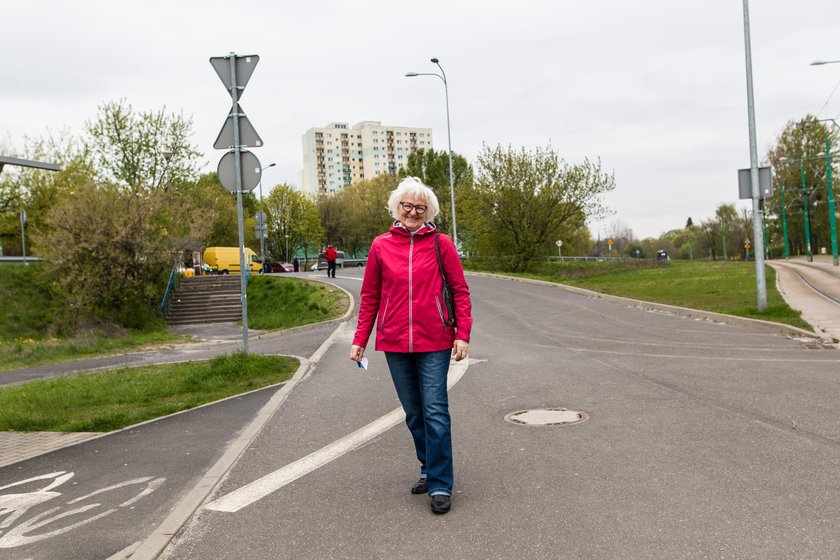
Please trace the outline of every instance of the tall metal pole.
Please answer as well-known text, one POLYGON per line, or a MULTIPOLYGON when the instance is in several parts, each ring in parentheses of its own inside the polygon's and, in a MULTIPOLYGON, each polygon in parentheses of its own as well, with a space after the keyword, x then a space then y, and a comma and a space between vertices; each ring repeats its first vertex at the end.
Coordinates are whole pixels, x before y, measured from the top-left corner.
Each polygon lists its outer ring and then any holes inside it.
POLYGON ((832 182, 830 150, 830 142, 829 133, 826 133, 825 156, 827 172, 828 198, 832 255, 832 260, 833 266, 838 266, 838 248, 834 198, 832 182))
POLYGON ((805 181, 804 158, 800 159, 801 179, 801 187, 803 195, 804 225, 805 231, 806 255, 809 262, 813 262, 813 257, 811 249, 811 242, 810 221, 809 217, 807 193, 805 181))
POLYGON ((766 222, 766 212, 764 208, 764 203, 762 198, 762 229, 765 242, 765 259, 769 260, 769 243, 766 222))
POLYGON ((261 266, 264 273, 265 270, 265 259, 264 236, 264 222, 265 222, 263 210, 262 197, 262 185, 261 174, 259 185, 259 203, 260 219, 258 223, 258 227, 260 232, 260 252, 261 266))
POLYGON ((441 72, 443 81, 445 88, 446 113, 447 123, 448 151, 449 170, 450 180, 450 191, 452 214, 452 225, 453 241, 456 247, 458 247, 457 228, 454 188, 454 175, 452 155, 451 137, 450 116, 448 94, 448 85, 445 73, 437 58, 432 58, 431 61, 437 65, 441 72))
POLYGON ((757 308, 759 312, 767 310, 767 299, 764 254, 764 243, 763 234, 760 222, 757 218, 760 214, 759 203, 760 194, 757 150, 752 72, 748 0, 743 0, 745 48, 749 132, 750 154, 750 170, 753 213, 753 234, 755 241, 755 259, 757 302, 757 308))
POLYGON ((21 210, 20 213, 21 230, 22 240, 22 251, 23 261, 24 265, 28 265, 26 254, 25 226, 27 219, 25 210, 21 210))
MULTIPOLYGON (((242 311, 243 337, 243 353, 248 356, 248 329, 247 306, 247 279, 244 246, 244 232, 242 198, 241 149, 239 123, 239 116, 237 108, 237 103, 236 56, 232 51, 229 58, 230 62, 232 106, 231 112, 233 119, 236 187, 237 203, 239 244, 240 254, 240 296, 242 311)), ((250 272, 250 262, 249 264, 247 272, 250 272)))
POLYGON ((260 256, 262 269, 265 270, 265 250, 264 245, 265 231, 265 215, 263 212, 262 178, 262 172, 267 169, 276 165, 274 162, 260 169, 259 194, 259 206, 261 221, 258 225, 260 230, 260 256))
POLYGON ((789 259, 789 246, 787 229, 785 200, 784 196, 785 188, 783 185, 781 188, 781 198, 783 227, 783 231, 784 249, 785 259, 789 259))

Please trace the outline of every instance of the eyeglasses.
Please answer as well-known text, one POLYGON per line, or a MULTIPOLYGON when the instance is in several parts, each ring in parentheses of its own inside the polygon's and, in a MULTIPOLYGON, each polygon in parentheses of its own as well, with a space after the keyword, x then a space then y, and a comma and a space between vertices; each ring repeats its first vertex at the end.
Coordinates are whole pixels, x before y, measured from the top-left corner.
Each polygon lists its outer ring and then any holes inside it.
POLYGON ((410 213, 413 211, 415 211, 420 215, 424 214, 427 210, 427 206, 423 205, 416 205, 411 203, 405 202, 400 202, 399 204, 405 212, 410 213))

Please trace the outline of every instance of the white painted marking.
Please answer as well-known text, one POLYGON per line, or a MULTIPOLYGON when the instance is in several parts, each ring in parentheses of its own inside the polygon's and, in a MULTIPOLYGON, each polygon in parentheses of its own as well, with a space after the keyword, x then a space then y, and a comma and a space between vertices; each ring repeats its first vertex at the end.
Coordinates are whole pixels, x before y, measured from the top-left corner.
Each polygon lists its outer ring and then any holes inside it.
MULTIPOLYGON (((360 447, 382 433, 404 421, 405 417, 403 409, 398 408, 354 432, 296 461, 262 477, 206 505, 205 508, 210 510, 233 513, 257 501, 299 478, 325 465, 347 453, 360 447)), ((469 359, 450 365, 448 387, 450 388, 462 378, 469 366, 469 359)))
POLYGON ((93 503, 62 512, 60 507, 53 507, 15 526, 12 525, 33 507, 58 497, 62 493, 52 490, 75 476, 72 472, 59 471, 31 478, 0 487, 0 491, 37 481, 53 479, 51 483, 43 488, 27 493, 0 495, 0 516, 9 515, 7 519, 0 525, 0 529, 11 527, 5 534, 0 531, 0 549, 20 547, 66 533, 100 519, 134 503, 158 489, 166 479, 162 477, 152 480, 152 477, 143 477, 108 486, 67 502, 68 505, 114 490, 133 485, 148 483, 138 494, 115 507, 59 528, 36 534, 35 532, 57 522, 76 515, 82 514, 102 506, 102 503, 93 503))

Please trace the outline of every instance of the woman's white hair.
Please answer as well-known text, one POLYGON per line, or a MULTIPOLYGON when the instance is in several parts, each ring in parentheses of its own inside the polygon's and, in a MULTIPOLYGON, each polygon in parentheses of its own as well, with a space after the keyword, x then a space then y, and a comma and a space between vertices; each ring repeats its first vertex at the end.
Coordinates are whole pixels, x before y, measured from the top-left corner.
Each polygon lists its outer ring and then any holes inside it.
POLYGON ((395 220, 400 220, 399 209, 399 203, 406 197, 425 200, 427 208, 426 212, 423 216, 424 222, 432 222, 439 213, 440 209, 438 200, 432 189, 424 184, 417 177, 405 177, 399 184, 395 190, 391 192, 388 202, 388 209, 395 220))

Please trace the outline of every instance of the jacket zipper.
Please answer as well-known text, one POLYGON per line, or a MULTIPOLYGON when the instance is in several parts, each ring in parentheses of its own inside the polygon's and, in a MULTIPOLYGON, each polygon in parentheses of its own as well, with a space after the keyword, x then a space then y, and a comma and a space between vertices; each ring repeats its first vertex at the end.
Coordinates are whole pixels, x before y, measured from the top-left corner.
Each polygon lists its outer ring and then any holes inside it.
POLYGON ((408 352, 413 352, 413 328, 412 305, 412 295, 413 287, 412 283, 413 279, 413 255, 414 237, 413 234, 410 238, 410 244, 408 264, 408 316, 409 320, 408 327, 408 352))
POLYGON ((390 297, 386 298, 386 302, 381 318, 380 325, 380 329, 384 329, 385 321, 387 314, 388 307, 389 305, 390 297))

